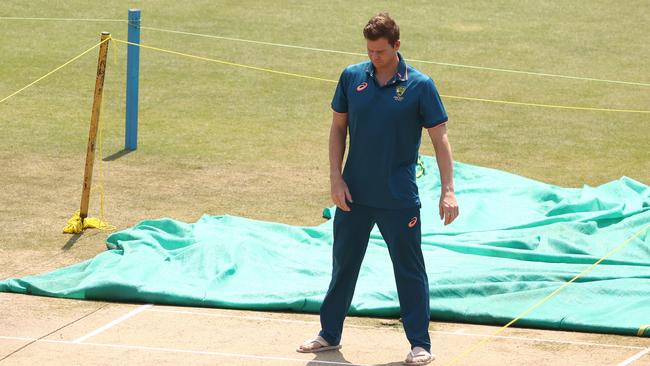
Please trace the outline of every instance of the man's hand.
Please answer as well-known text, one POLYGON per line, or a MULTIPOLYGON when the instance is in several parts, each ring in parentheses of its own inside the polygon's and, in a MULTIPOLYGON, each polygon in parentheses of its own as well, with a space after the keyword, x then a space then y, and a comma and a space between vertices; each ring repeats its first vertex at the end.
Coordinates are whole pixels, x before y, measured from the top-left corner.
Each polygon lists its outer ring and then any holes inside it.
POLYGON ((453 191, 442 192, 440 199, 439 208, 440 219, 444 219, 444 225, 447 225, 451 223, 458 217, 459 213, 459 209, 457 201, 455 195, 453 191))
POLYGON ((443 123, 428 129, 429 135, 433 144, 436 155, 436 159, 440 173, 441 187, 442 185, 439 207, 440 218, 444 220, 444 226, 453 222, 459 214, 458 204, 454 193, 453 182, 453 160, 451 146, 448 139, 446 123, 443 123))
POLYGON ((337 207, 344 211, 349 211, 351 210, 346 201, 353 202, 352 198, 346 183, 341 177, 337 178, 331 179, 331 196, 332 200, 337 207))

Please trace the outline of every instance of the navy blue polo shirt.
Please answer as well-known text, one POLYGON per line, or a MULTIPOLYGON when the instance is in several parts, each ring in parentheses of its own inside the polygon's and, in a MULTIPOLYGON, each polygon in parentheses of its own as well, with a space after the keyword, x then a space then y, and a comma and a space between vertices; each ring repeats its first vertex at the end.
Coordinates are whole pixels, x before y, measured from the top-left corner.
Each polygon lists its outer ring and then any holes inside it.
POLYGON ((399 63, 394 77, 384 86, 380 86, 375 77, 375 69, 370 61, 348 66, 341 75, 331 105, 333 110, 340 113, 348 113, 349 150, 343 173, 343 177, 351 193, 354 203, 379 208, 399 209, 420 206, 415 174, 416 166, 423 128, 430 128, 447 121, 448 117, 432 79, 407 64, 398 52, 399 63))

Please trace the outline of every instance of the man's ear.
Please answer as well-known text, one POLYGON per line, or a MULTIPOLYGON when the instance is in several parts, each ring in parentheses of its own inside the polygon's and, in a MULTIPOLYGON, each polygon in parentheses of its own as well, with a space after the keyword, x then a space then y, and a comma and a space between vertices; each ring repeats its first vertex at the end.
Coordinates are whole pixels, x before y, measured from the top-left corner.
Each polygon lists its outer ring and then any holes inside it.
POLYGON ((401 45, 400 40, 397 40, 395 43, 394 47, 393 47, 395 51, 399 51, 400 45, 400 43, 401 45))

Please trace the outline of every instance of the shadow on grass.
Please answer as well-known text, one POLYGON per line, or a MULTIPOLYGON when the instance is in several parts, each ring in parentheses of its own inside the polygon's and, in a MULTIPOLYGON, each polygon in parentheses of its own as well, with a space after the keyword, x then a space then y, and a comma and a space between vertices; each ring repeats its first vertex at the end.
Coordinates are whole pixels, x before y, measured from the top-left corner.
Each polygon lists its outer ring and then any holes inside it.
POLYGON ((111 155, 104 158, 103 157, 103 161, 113 161, 118 159, 128 154, 133 152, 134 150, 123 149, 121 150, 116 152, 111 155))

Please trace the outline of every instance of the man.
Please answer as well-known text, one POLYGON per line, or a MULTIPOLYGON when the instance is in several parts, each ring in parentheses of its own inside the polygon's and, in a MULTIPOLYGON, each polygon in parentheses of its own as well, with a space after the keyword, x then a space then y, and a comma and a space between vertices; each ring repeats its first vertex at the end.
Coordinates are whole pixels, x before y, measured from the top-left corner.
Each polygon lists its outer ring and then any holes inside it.
POLYGON ((349 66, 342 73, 332 102, 333 116, 329 144, 331 196, 337 207, 334 219, 333 268, 332 279, 320 313, 322 329, 317 337, 304 343, 298 348, 297 352, 317 352, 339 348, 343 324, 352 299, 356 282, 372 228, 376 223, 388 247, 396 280, 402 320, 411 349, 404 363, 408 365, 421 365, 430 363, 433 359, 428 331, 429 319, 429 287, 421 248, 420 203, 415 175, 422 130, 427 129, 435 150, 441 178, 442 190, 439 205, 439 213, 445 224, 450 224, 458 215, 458 206, 453 189, 452 156, 446 128, 447 116, 432 79, 406 64, 400 53, 399 27, 387 13, 380 13, 370 19, 363 31, 367 44, 369 61, 349 66), (350 148, 343 173, 341 169, 348 131, 350 135, 350 148))

